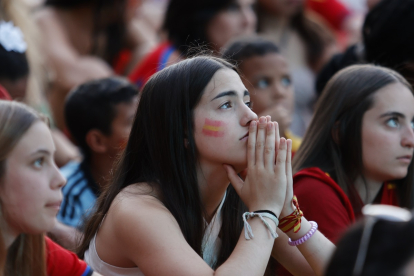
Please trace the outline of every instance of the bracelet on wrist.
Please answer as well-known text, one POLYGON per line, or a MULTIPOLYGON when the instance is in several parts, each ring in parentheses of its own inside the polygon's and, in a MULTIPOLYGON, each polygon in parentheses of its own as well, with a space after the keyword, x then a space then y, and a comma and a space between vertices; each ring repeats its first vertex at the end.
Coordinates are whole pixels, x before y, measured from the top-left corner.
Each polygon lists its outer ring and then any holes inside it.
POLYGON ((245 235, 246 240, 249 240, 254 238, 253 232, 251 227, 248 222, 248 219, 255 217, 259 217, 269 231, 270 231, 271 235, 274 239, 278 237, 278 236, 275 230, 269 225, 268 221, 265 220, 265 218, 269 218, 270 219, 275 223, 277 229, 277 227, 279 223, 279 221, 277 217, 273 212, 266 210, 258 210, 260 211, 250 212, 244 212, 243 216, 245 235))
POLYGON ((293 241, 289 238, 288 244, 291 246, 296 246, 302 244, 311 238, 316 232, 318 228, 318 224, 317 223, 313 221, 309 221, 312 227, 311 228, 304 236, 298 239, 293 241))
POLYGON ((296 208, 291 214, 285 217, 280 220, 279 228, 285 233, 286 233, 293 229, 294 233, 296 233, 300 230, 301 226, 301 219, 303 216, 303 212, 300 210, 298 202, 296 196, 293 196, 292 203, 296 208))

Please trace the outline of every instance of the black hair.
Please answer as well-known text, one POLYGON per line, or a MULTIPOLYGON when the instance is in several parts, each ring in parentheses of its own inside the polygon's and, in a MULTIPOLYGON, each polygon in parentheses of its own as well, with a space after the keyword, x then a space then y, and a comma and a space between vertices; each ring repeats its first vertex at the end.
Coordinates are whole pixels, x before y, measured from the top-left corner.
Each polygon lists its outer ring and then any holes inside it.
MULTIPOLYGON (((405 267, 414 257, 414 219, 407 222, 399 222, 380 219, 374 225, 369 242, 364 266, 362 271, 361 276, 392 275, 404 275, 402 272, 405 267)), ((337 245, 337 248, 331 259, 326 271, 325 276, 346 276, 353 275, 353 271, 357 257, 365 224, 360 222, 349 230, 340 240, 337 245)))
POLYGON ((401 73, 409 81, 413 84, 414 78, 413 69, 405 68, 408 62, 414 63, 414 29, 410 28, 414 19, 414 0, 383 0, 378 3, 368 14, 365 20, 363 28, 363 39, 365 47, 366 58, 368 62, 378 64, 395 70, 401 73))
POLYGON ((170 0, 165 17, 163 28, 168 34, 169 41, 186 57, 190 54, 191 49, 198 46, 208 46, 209 41, 206 30, 208 23, 221 11, 228 7, 236 1, 234 0, 170 0))
POLYGON ((91 54, 98 55, 98 46, 97 41, 99 41, 98 37, 104 33, 106 36, 106 46, 102 57, 108 64, 112 66, 121 51, 126 45, 126 22, 124 14, 127 8, 126 4, 126 0, 46 0, 44 5, 51 6, 62 9, 70 9, 87 4, 95 4, 91 15, 94 19, 93 39, 92 38, 93 44, 91 54), (105 17, 108 12, 109 9, 114 15, 115 20, 107 25, 102 22, 107 21, 105 17))
POLYGON ((244 60, 256 56, 263 56, 270 53, 280 53, 278 46, 272 41, 259 36, 248 36, 246 37, 239 38, 233 41, 228 45, 223 53, 223 57, 230 62, 235 65, 240 64, 244 60))
MULTIPOLYGON (((90 218, 86 225, 86 230, 77 255, 82 258, 112 202, 122 189, 132 184, 145 182, 159 192, 161 201, 172 214, 178 223, 187 242, 201 257, 202 253, 202 240, 205 229, 203 217, 205 211, 201 201, 196 170, 198 162, 198 156, 194 136, 194 110, 202 97, 205 88, 217 71, 223 69, 237 70, 234 66, 221 59, 212 57, 195 57, 180 62, 164 69, 153 75, 143 88, 142 94, 128 142, 115 171, 112 183, 106 187, 97 202, 96 211, 90 218), (183 143, 186 138, 188 142, 188 147, 183 143)), ((222 209, 223 223, 220 233, 222 244, 216 266, 222 264, 230 255, 237 243, 243 227, 242 213, 246 208, 233 188, 229 185, 225 202, 222 209)))
POLYGON ((14 51, 7 51, 0 43, 0 79, 6 79, 11 81, 15 81, 23 77, 28 76, 29 72, 29 67, 27 59, 25 52, 23 53, 18 52, 14 51))
POLYGON ((94 128, 106 135, 110 135, 112 131, 111 126, 113 120, 116 116, 116 105, 120 103, 126 103, 131 102, 132 98, 138 94, 137 88, 125 79, 118 77, 111 77, 87 82, 73 89, 69 94, 66 100, 64 113, 67 126, 70 133, 84 154, 85 159, 90 158, 90 149, 85 140, 87 133, 94 128))

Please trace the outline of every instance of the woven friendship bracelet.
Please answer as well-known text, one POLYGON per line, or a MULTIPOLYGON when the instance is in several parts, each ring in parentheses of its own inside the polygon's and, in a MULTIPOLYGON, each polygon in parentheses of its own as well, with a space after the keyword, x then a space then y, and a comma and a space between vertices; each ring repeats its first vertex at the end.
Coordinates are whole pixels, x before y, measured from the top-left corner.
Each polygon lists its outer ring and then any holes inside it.
POLYGON ((245 232, 245 236, 246 240, 249 240, 254 238, 253 232, 251 227, 247 221, 249 219, 255 217, 259 217, 265 225, 270 232, 272 236, 274 239, 278 237, 276 231, 272 229, 268 222, 264 219, 265 217, 269 218, 275 223, 276 227, 278 226, 279 222, 276 216, 266 212, 259 213, 253 212, 245 212, 243 215, 244 226, 245 232))
POLYGON ((296 233, 300 230, 301 226, 301 219, 303 216, 303 212, 300 210, 298 202, 296 196, 294 196, 292 200, 293 205, 297 208, 291 214, 285 217, 280 220, 279 228, 284 232, 286 233, 293 229, 295 234, 296 233))
POLYGON ((289 237, 289 239, 288 244, 291 246, 296 246, 302 244, 312 237, 315 233, 318 228, 318 224, 317 223, 313 221, 309 221, 309 222, 312 226, 310 230, 302 237, 300 239, 292 241, 289 237))

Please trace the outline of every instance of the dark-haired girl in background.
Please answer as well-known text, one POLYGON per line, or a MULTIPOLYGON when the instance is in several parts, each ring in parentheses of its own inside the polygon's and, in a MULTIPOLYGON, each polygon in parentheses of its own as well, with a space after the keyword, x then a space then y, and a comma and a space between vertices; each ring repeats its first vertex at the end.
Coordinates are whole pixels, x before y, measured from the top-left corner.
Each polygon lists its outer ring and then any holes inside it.
POLYGON ((294 190, 306 216, 319 223, 321 232, 335 243, 341 233, 361 215, 361 208, 367 203, 381 203, 409 208, 413 207, 414 170, 413 165, 414 133, 414 99, 412 87, 401 75, 389 69, 368 65, 356 65, 344 69, 335 75, 327 85, 319 100, 314 117, 293 162, 294 175, 294 190))
POLYGON ((168 6, 163 25, 163 29, 167 34, 168 40, 161 44, 142 61, 142 63, 138 64, 129 77, 131 81, 141 88, 154 73, 162 69, 168 65, 175 63, 193 54, 190 49, 202 45, 206 46, 217 55, 219 51, 230 39, 240 35, 254 33, 256 26, 256 16, 254 12, 253 7, 255 0, 171 0, 168 6))
POLYGON ((52 86, 49 96, 49 100, 56 124, 59 128, 63 129, 64 125, 63 107, 65 98, 70 89, 89 80, 107 77, 115 73, 126 74, 128 65, 122 62, 126 49, 132 54, 129 59, 131 64, 136 64, 148 50, 148 44, 152 45, 148 39, 152 36, 143 34, 134 20, 135 13, 140 4, 140 0, 89 0, 85 1, 79 0, 75 1, 69 0, 47 0, 43 8, 36 12, 36 17, 43 36, 43 46, 47 61, 52 70, 52 86))
POLYGON ((277 229, 279 237, 275 239, 269 234, 277 228, 272 220, 267 217, 269 229, 259 218, 248 219, 254 236, 248 241, 243 232, 243 212, 265 210, 282 218, 293 212, 292 200, 293 196, 291 173, 291 141, 279 137, 277 123, 271 122, 269 117, 258 118, 250 109, 250 96, 232 65, 217 58, 198 57, 185 60, 164 69, 153 76, 144 87, 128 143, 117 167, 113 181, 98 199, 97 208, 87 225, 79 253, 95 270, 105 275, 263 275, 270 256, 274 257, 296 275, 320 275, 334 247, 331 242, 316 231, 311 238, 296 248, 288 245, 288 236, 295 240, 311 232, 311 223, 303 218, 299 232, 288 231, 287 236, 277 229), (248 173, 244 182, 236 175, 247 167, 248 173))

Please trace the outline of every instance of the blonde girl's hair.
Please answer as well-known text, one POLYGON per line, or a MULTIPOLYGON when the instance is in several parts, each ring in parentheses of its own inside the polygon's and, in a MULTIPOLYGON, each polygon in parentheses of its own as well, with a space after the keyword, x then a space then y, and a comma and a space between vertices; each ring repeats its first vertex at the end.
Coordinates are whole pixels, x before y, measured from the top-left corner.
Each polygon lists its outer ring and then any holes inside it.
MULTIPOLYGON (((45 240, 43 234, 32 235, 28 234, 20 234, 17 238, 7 250, 4 241, 4 237, 0 234, 0 275, 5 276, 27 276, 31 275, 46 276, 46 265, 45 240)), ((27 106, 21 103, 0 100, 0 185, 2 185, 2 180, 5 174, 7 157, 30 127, 37 121, 42 121, 46 122, 43 116, 27 106)), ((6 222, 4 218, 3 207, 0 200, 0 229, 3 233, 6 226, 6 222)))

